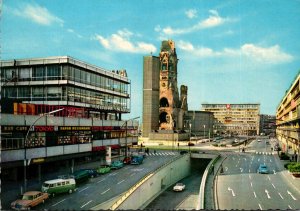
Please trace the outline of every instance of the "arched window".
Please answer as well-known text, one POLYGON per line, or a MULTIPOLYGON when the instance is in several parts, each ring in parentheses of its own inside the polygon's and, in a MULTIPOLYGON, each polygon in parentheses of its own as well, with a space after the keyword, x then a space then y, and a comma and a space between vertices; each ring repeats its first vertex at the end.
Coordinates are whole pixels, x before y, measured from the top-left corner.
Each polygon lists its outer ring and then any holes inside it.
POLYGON ((164 97, 160 99, 160 107, 169 107, 169 104, 167 98, 164 97))

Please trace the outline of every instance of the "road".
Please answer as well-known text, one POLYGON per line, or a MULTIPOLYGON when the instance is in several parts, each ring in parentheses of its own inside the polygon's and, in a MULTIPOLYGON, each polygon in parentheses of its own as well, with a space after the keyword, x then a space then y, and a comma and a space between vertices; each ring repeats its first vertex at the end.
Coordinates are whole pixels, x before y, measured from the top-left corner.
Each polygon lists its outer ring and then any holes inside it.
MULTIPOLYGON (((170 161, 173 157, 179 156, 178 152, 170 152, 158 151, 156 154, 152 153, 148 156, 144 160, 143 164, 139 165, 128 165, 120 169, 111 171, 110 173, 96 177, 97 178, 92 178, 87 182, 78 186, 77 190, 71 194, 61 194, 46 200, 44 204, 40 204, 35 208, 39 210, 45 209, 50 210, 88 210, 95 206, 104 202, 128 190, 132 186, 136 183, 142 178, 149 173, 153 171, 162 165, 170 161)), ((2 209, 9 209, 9 207, 4 207, 3 205, 2 209)), ((6 203, 7 205, 10 203, 6 203)))
POLYGON ((246 153, 227 153, 228 157, 223 163, 223 167, 224 173, 217 177, 217 192, 219 209, 252 209, 256 210, 258 209, 262 210, 269 209, 300 209, 300 192, 296 189, 286 180, 284 175, 281 170, 278 158, 277 156, 271 153, 271 144, 267 144, 268 139, 258 140, 254 140, 247 149, 246 153), (258 165, 262 163, 267 165, 269 169, 269 174, 257 174, 258 165))

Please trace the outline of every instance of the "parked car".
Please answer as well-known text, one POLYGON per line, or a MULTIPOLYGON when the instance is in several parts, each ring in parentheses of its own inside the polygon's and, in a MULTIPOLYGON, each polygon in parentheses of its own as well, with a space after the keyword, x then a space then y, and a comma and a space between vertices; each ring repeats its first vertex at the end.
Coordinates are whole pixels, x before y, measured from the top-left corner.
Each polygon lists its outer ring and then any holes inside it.
POLYGON ((31 208, 36 206, 41 203, 44 203, 46 199, 50 198, 49 197, 48 193, 44 193, 39 191, 28 191, 23 194, 22 199, 19 199, 11 203, 11 208, 17 210, 30 210, 31 208))
POLYGON ((132 156, 131 163, 131 164, 136 165, 142 164, 143 162, 143 158, 144 160, 143 156, 139 155, 135 156, 132 156))
POLYGON ((80 183, 87 181, 89 178, 89 173, 85 170, 77 170, 76 172, 75 170, 71 176, 73 178, 74 178, 77 184, 80 183))
POLYGON ((268 174, 269 173, 268 168, 265 164, 260 164, 258 169, 257 172, 257 173, 264 174, 268 174))
POLYGON ((42 188, 42 192, 48 193, 49 194, 53 196, 56 194, 63 193, 72 193, 76 188, 76 184, 75 179, 71 178, 64 179, 60 178, 62 179, 57 179, 46 181, 43 183, 42 188))
POLYGON ((111 169, 109 165, 102 165, 98 168, 97 169, 97 173, 102 174, 104 174, 110 172, 111 169))
POLYGON ((112 162, 110 167, 112 168, 110 169, 118 169, 123 167, 124 165, 122 161, 118 160, 112 162))
POLYGON ((182 183, 178 183, 173 187, 173 191, 179 192, 184 190, 185 189, 185 185, 182 183))
POLYGON ((123 161, 124 164, 130 164, 131 162, 131 156, 128 156, 124 158, 123 161))
POLYGON ((96 170, 97 169, 81 169, 87 171, 88 174, 90 178, 93 178, 98 176, 98 174, 96 170))
POLYGON ((195 146, 195 144, 191 142, 188 142, 188 146, 195 146))

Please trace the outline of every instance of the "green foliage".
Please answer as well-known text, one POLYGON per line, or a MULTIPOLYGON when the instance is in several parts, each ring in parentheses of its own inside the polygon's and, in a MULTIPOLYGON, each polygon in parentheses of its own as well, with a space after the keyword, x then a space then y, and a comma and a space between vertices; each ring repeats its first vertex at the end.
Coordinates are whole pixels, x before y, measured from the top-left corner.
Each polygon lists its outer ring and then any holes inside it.
POLYGON ((287 165, 289 171, 292 172, 300 172, 300 163, 294 162, 292 162, 287 165))
POLYGON ((279 157, 280 157, 281 160, 289 160, 290 159, 289 156, 284 153, 281 153, 279 157))

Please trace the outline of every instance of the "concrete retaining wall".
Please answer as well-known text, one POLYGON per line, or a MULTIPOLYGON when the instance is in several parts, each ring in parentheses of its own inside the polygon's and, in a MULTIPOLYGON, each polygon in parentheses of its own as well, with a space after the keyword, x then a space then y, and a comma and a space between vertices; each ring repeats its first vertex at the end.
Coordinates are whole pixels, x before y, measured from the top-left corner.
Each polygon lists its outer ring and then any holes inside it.
POLYGON ((161 193, 173 184, 182 179, 190 174, 191 165, 190 162, 190 155, 186 153, 186 155, 175 158, 170 162, 161 167, 154 172, 148 175, 142 179, 122 196, 119 199, 111 208, 113 210, 118 209, 122 209, 126 210, 131 209, 135 210, 138 209, 142 209, 145 207, 155 198, 161 193))

